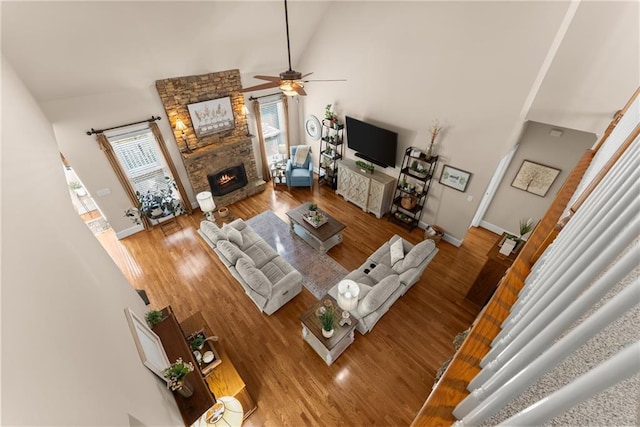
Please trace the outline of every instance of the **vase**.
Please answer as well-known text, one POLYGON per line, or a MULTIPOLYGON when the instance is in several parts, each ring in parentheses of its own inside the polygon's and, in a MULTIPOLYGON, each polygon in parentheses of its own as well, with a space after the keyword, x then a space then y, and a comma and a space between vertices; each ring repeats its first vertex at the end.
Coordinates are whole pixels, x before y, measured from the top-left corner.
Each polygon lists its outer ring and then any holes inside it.
POLYGON ((432 141, 429 146, 426 153, 426 159, 429 160, 432 158, 433 154, 433 145, 434 145, 433 141, 432 141))
POLYGON ((328 331, 323 328, 322 331, 323 336, 326 338, 330 338, 332 337, 334 333, 334 329, 328 331))
POLYGON ((188 398, 192 396, 194 391, 193 387, 187 379, 183 379, 181 387, 177 390, 178 394, 185 398, 188 398))

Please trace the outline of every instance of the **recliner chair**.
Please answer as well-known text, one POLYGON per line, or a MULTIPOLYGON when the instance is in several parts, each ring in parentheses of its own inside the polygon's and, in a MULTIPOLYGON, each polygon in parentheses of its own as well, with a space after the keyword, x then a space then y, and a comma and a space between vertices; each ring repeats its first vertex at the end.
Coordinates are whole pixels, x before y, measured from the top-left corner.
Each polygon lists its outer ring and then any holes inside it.
POLYGON ((290 157, 287 162, 285 173, 288 187, 307 187, 313 188, 313 164, 311 154, 311 150, 310 148, 303 166, 296 166, 294 163, 295 156, 298 146, 290 146, 290 157))

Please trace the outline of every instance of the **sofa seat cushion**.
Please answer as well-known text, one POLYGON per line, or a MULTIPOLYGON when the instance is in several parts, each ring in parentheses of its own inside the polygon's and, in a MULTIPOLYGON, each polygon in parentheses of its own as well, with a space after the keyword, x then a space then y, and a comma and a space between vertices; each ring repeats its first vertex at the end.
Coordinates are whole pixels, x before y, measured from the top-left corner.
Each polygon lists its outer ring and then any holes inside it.
POLYGON ((376 282, 376 283, 381 281, 385 278, 389 276, 397 273, 391 268, 384 264, 377 264, 375 268, 372 268, 368 274, 368 276, 376 282))
POLYGON ((238 273, 250 288, 260 295, 266 298, 271 294, 271 284, 265 274, 259 269, 252 265, 251 261, 245 258, 240 258, 236 264, 235 268, 238 273))
POLYGON ((216 246, 218 241, 222 240, 226 241, 228 239, 226 235, 215 223, 208 221, 201 221, 200 229, 205 236, 216 246))
POLYGON ((398 275, 392 275, 385 278, 370 290, 364 298, 359 301, 357 309, 357 313, 360 317, 364 317, 376 310, 400 287, 400 280, 398 275))
POLYGON ((262 272, 272 285, 278 282, 290 272, 294 270, 282 257, 277 257, 268 262, 260 268, 262 272))
POLYGON ((243 251, 247 256, 253 260, 254 264, 257 268, 261 268, 270 261, 279 256, 278 254, 269 244, 262 240, 260 240, 245 248, 244 247, 243 251))
POLYGON ((435 248, 435 244, 433 240, 424 240, 416 245, 405 255, 404 259, 393 265, 393 269, 399 274, 401 274, 409 269, 418 267, 431 253, 435 248))
POLYGON ((228 262, 229 265, 236 265, 239 259, 243 258, 249 261, 251 265, 255 266, 254 261, 250 258, 239 248, 234 244, 229 241, 225 240, 220 240, 217 244, 217 249, 228 262))

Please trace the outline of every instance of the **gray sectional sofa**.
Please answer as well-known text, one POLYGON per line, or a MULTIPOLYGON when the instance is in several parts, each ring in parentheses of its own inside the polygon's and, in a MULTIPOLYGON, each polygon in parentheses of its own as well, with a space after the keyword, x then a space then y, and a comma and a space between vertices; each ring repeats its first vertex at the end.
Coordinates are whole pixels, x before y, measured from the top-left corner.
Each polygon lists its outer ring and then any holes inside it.
MULTIPOLYGON (((384 315, 400 296, 404 295, 419 279, 428 265, 438 252, 433 240, 426 240, 414 245, 395 234, 389 241, 385 243, 377 250, 357 269, 349 273, 344 279, 351 279, 357 283, 360 290, 357 308, 349 313, 358 320, 357 329, 362 335, 372 330, 377 321, 384 315), (392 262, 391 245, 399 239, 402 243, 402 259, 392 262)), ((338 283, 329 290, 329 295, 338 300, 338 283)))
POLYGON ((241 219, 237 219, 221 228, 211 221, 202 221, 198 232, 214 251, 241 285, 249 297, 263 313, 271 315, 298 294, 302 289, 302 275, 297 271, 241 219))

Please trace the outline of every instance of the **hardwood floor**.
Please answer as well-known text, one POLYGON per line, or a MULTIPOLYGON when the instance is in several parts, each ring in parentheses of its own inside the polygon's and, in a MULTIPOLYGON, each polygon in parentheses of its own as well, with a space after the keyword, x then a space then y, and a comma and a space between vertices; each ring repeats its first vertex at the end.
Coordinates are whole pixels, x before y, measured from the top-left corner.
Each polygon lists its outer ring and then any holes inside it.
MULTIPOLYGON (((112 231, 97 236, 134 287, 145 289, 151 301, 151 309, 171 305, 180 320, 200 310, 216 334, 247 384, 247 389, 258 405, 258 410, 246 420, 244 426, 359 425, 397 426, 410 424, 420 409, 431 389, 435 372, 453 353, 452 341, 456 334, 468 328, 478 313, 479 309, 463 298, 484 263, 485 254, 498 236, 484 229, 472 229, 461 247, 457 248, 443 241, 438 244, 440 251, 417 283, 393 305, 371 332, 365 335, 356 334, 356 340, 330 367, 302 340, 299 316, 317 300, 307 289, 270 317, 260 313, 215 254, 202 240, 196 231, 203 216, 198 212, 178 218, 183 229, 164 233, 158 228, 117 241, 112 231)), ((286 221, 285 212, 305 201, 312 201, 347 226, 343 233, 344 241, 329 251, 329 255, 349 270, 355 269, 376 249, 396 233, 414 243, 422 240, 423 230, 415 228, 411 234, 400 226, 365 213, 354 205, 346 202, 329 188, 316 183, 314 189, 273 190, 270 184, 264 192, 230 206, 236 216, 246 219, 270 209, 286 221)))

